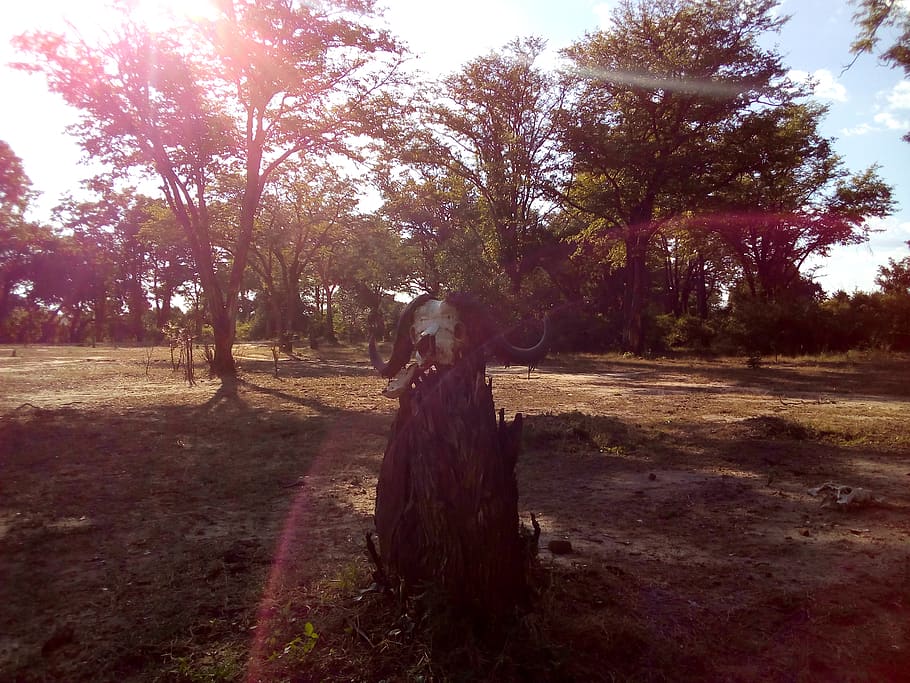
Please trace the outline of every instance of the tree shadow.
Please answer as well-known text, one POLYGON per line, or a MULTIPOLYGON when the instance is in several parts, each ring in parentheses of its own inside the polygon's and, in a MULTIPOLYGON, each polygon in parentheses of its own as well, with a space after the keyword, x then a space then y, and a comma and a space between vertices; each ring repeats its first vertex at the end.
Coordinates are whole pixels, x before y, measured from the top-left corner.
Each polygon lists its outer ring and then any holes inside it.
MULTIPOLYGON (((328 441, 338 438, 337 422, 346 420, 346 412, 311 401, 297 402, 315 410, 308 413, 259 409, 244 401, 237 389, 252 390, 250 383, 227 382, 201 407, 147 402, 125 411, 73 409, 21 411, 0 421, 0 460, 3 464, 3 504, 0 513, 0 620, 4 632, 15 634, 16 648, 0 655, 0 679, 119 680, 133 676, 175 677, 179 659, 216 646, 235 653, 241 669, 245 664, 250 628, 255 627, 262 588, 272 571, 273 557, 285 534, 292 533, 310 576, 318 574, 327 555, 307 543, 322 543, 323 514, 336 521, 353 513, 358 541, 362 538, 359 512, 307 488, 307 477, 326 477, 342 464, 332 458, 328 441), (287 532, 288 515, 301 504, 294 522, 303 528, 287 532), (324 512, 335 503, 344 507, 343 513, 324 512)), ((288 576, 301 577, 298 559, 289 555, 284 560, 297 567, 288 576)), ((358 552, 352 547, 339 550, 346 555, 358 552)))
POLYGON ((572 357, 558 358, 544 365, 544 369, 570 373, 609 374, 621 374, 625 383, 629 381, 642 389, 653 388, 653 381, 660 379, 660 391, 673 392, 672 383, 666 380, 677 373, 697 377, 709 383, 724 385, 699 387, 688 384, 678 391, 723 392, 735 387, 775 393, 817 395, 821 394, 872 395, 902 398, 910 396, 910 385, 903 379, 910 375, 910 358, 894 354, 887 362, 864 361, 816 362, 801 363, 784 361, 753 369, 743 364, 739 366, 729 360, 712 361, 708 360, 688 361, 628 359, 593 357, 572 357))
MULTIPOLYGON (((543 555, 560 573, 594 572, 614 594, 601 599, 615 610, 601 619, 617 632, 636 632, 639 646, 615 669, 639 680, 655 664, 672 679, 793 680, 801 676, 828 678, 837 671, 849 678, 869 676, 878 657, 883 672, 893 673, 907 662, 906 652, 889 651, 890 625, 910 596, 910 585, 903 581, 908 557, 903 541, 894 532, 910 512, 910 497, 891 466, 902 462, 910 472, 910 456, 895 459, 895 452, 838 446, 819 441, 790 420, 757 418, 745 421, 719 438, 694 421, 676 424, 673 433, 642 429, 615 418, 572 413, 527 417, 526 451, 519 460, 520 509, 537 514, 544 527, 543 541, 568 538, 576 552, 568 557, 543 555), (886 493, 887 504, 844 512, 825 507, 806 490, 831 478, 886 493), (891 467, 880 471, 863 466, 860 460, 872 460, 891 467), (853 625, 868 631, 858 639, 853 625), (668 642, 681 644, 689 659, 668 642)), ((560 625, 569 639, 581 637, 572 621, 560 625)), ((585 621, 599 610, 587 610, 585 621)))

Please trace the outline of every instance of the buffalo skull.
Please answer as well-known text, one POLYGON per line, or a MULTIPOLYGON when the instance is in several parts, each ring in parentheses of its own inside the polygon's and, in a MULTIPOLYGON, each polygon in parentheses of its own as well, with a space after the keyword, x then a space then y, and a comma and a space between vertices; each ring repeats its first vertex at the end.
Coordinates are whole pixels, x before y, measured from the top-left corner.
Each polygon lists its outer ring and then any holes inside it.
POLYGON ((386 363, 379 357, 374 340, 370 339, 369 352, 372 365, 380 375, 390 380, 383 394, 391 398, 399 397, 428 373, 445 371, 467 357, 478 358, 483 362, 489 357, 494 357, 505 364, 536 365, 546 353, 549 344, 548 321, 544 318, 544 330, 539 342, 528 348, 517 347, 508 342, 494 324, 488 312, 475 301, 464 295, 453 295, 444 300, 433 299, 429 294, 424 294, 411 301, 401 315, 390 361, 386 363))

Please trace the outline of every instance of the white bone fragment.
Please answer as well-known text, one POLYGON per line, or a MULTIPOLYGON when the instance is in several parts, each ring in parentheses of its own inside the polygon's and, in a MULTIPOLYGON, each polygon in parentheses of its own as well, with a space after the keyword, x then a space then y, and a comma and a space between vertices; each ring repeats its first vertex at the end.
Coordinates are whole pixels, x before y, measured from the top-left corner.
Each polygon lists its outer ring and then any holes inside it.
POLYGON ((853 508, 874 503, 881 502, 867 489, 839 484, 832 482, 827 482, 819 486, 809 489, 808 493, 813 496, 824 496, 826 505, 834 505, 841 509, 853 508))
POLYGON ((383 390, 382 395, 388 398, 397 398, 404 394, 409 388, 419 369, 418 363, 411 363, 394 377, 390 379, 387 387, 383 390))

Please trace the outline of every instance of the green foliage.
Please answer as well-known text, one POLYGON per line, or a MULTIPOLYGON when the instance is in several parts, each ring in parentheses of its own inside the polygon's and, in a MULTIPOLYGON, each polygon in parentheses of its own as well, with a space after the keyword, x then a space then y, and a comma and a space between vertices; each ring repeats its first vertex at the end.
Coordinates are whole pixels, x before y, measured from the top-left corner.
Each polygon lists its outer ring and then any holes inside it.
POLYGON ((31 183, 22 166, 22 161, 5 141, 0 140, 0 226, 5 226, 9 224, 13 217, 21 217, 24 213, 32 194, 31 183))
POLYGON ((269 661, 282 660, 286 663, 295 664, 304 661, 306 655, 312 651, 315 647, 319 636, 311 622, 305 622, 303 633, 297 636, 285 644, 281 650, 275 652, 269 656, 269 661))
POLYGON ((459 179, 475 193, 480 221, 478 225, 484 259, 506 276, 511 289, 518 293, 524 279, 536 266, 531 254, 542 230, 542 216, 558 170, 557 129, 556 118, 563 98, 558 78, 534 64, 544 52, 545 44, 540 38, 515 39, 498 51, 471 61, 458 72, 445 79, 439 97, 424 108, 424 124, 416 129, 404 156, 416 166, 459 179))
POLYGON ((726 164, 739 145, 735 135, 746 112, 789 101, 795 94, 782 86, 785 71, 779 55, 760 46, 759 36, 777 30, 782 21, 772 15, 773 0, 694 3, 683 0, 664 0, 660 2, 629 1, 618 4, 610 30, 588 35, 565 52, 575 65, 574 108, 566 113, 564 139, 575 166, 577 181, 569 190, 575 206, 601 221, 600 226, 625 244, 625 293, 623 305, 623 334, 625 346, 636 353, 643 350, 648 269, 646 265, 649 243, 663 224, 690 212, 702 211, 711 195, 729 182, 726 164))
POLYGON ((238 322, 236 326, 236 337, 237 341, 249 341, 254 338, 251 335, 254 324, 252 321, 244 321, 242 322, 238 322))
MULTIPOLYGON (((893 259, 889 259, 888 265, 879 267, 879 272, 876 278, 876 282, 885 294, 910 297, 910 255, 897 262, 893 259)), ((910 247, 910 241, 908 241, 906 246, 910 247)))
POLYGON ((553 351, 602 352, 619 348, 621 341, 618 311, 611 316, 592 312, 576 307, 560 311, 556 320, 552 345, 553 351))
POLYGON ((723 330, 727 343, 737 350, 750 354, 804 354, 816 352, 823 347, 824 340, 820 309, 821 292, 819 286, 807 281, 799 281, 798 285, 791 288, 787 296, 776 299, 752 295, 742 288, 735 290, 731 296, 730 313, 723 330))
POLYGON ((697 350, 708 350, 718 332, 710 321, 691 315, 686 314, 680 316, 664 315, 657 318, 658 327, 662 330, 662 336, 664 345, 670 348, 679 348, 697 350))
POLYGON ((884 60, 893 66, 903 68, 906 73, 910 74, 910 11, 905 4, 894 0, 850 0, 858 8, 853 18, 859 29, 859 34, 851 46, 851 50, 857 54, 872 52, 877 46, 881 38, 882 29, 893 28, 897 31, 893 44, 885 48, 881 55, 884 60))

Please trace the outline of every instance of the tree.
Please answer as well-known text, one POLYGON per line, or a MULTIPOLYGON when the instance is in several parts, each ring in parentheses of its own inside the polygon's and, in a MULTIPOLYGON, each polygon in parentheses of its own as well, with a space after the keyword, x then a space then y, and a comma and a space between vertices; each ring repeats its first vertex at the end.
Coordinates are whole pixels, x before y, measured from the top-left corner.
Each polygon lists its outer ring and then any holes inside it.
POLYGON ((779 55, 760 46, 758 36, 778 29, 783 20, 771 15, 775 0, 717 0, 695 3, 684 0, 658 0, 654 2, 623 0, 617 5, 610 30, 589 35, 565 52, 574 63, 572 108, 564 113, 564 140, 572 156, 573 185, 565 196, 568 203, 591 216, 588 231, 613 233, 624 245, 625 294, 623 304, 623 342, 630 351, 641 352, 645 343, 643 316, 649 282, 647 255, 652 239, 662 225, 686 212, 696 212, 710 193, 727 181, 717 170, 730 148, 723 141, 751 109, 788 100, 795 95, 787 88, 779 55))
POLYGON ((881 52, 881 59, 893 67, 902 67, 906 73, 910 74, 910 8, 901 0, 850 0, 858 8, 852 17, 860 31, 851 46, 851 51, 858 57, 863 54, 873 52, 877 47, 882 37, 882 30, 893 29, 898 31, 893 43, 881 52))
POLYGON ((715 235, 707 231, 694 230, 684 217, 680 221, 666 223, 656 235, 656 249, 663 275, 661 289, 664 300, 664 311, 678 318, 682 316, 693 315, 703 320, 708 318, 710 304, 716 303, 721 287, 732 281, 733 264, 729 252, 715 235))
POLYGON ((105 178, 94 178, 86 185, 97 194, 98 199, 77 201, 70 197, 64 200, 55 210, 55 219, 59 229, 76 239, 89 265, 94 264, 94 280, 98 289, 94 319, 96 340, 101 340, 106 335, 115 338, 129 337, 138 342, 145 338, 144 316, 149 307, 146 290, 151 258, 148 242, 143 239, 142 230, 154 213, 155 201, 132 190, 115 190, 105 178))
POLYGON ((872 52, 880 42, 882 29, 891 28, 898 30, 898 34, 893 43, 882 52, 881 57, 886 63, 903 68, 910 75, 910 10, 902 0, 850 0, 858 8, 853 17, 859 28, 859 33, 851 46, 851 51, 858 55, 872 52))
POLYGON ((8 225, 13 221, 22 217, 32 194, 30 181, 23 168, 22 161, 5 141, 0 140, 0 225, 8 225))
POLYGON ((482 200, 471 182, 444 169, 427 168, 418 178, 409 170, 397 178, 386 176, 381 184, 385 201, 380 211, 386 220, 397 228, 402 238, 402 247, 408 251, 413 284, 422 292, 467 291, 482 295, 485 284, 496 292, 509 285, 503 276, 493 253, 489 231, 484 227, 482 200))
POLYGON ((5 322, 12 310, 15 298, 14 291, 28 275, 30 260, 40 238, 38 229, 26 221, 25 213, 32 194, 30 181, 24 170, 21 160, 7 143, 0 139, 0 334, 5 326, 5 322))
POLYGON ((340 293, 339 302, 348 337, 352 342, 383 330, 381 309, 384 300, 394 302, 394 298, 387 293, 408 291, 415 280, 413 253, 403 245, 400 233, 378 213, 361 217, 343 247, 338 266, 341 271, 342 289, 340 293))
POLYGON ((261 292, 268 301, 272 333, 277 334, 292 330, 300 331, 301 279, 305 272, 313 270, 320 252, 342 238, 343 226, 350 223, 358 201, 352 183, 340 175, 337 169, 310 163, 301 163, 292 168, 273 184, 266 194, 263 209, 254 238, 252 266, 259 279, 261 292))
POLYGON ((219 3, 220 17, 210 24, 188 27, 167 36, 153 34, 129 20, 130 1, 120 5, 124 17, 118 33, 104 43, 93 47, 80 40, 42 32, 18 40, 37 60, 24 68, 45 72, 51 89, 85 114, 76 129, 85 152, 122 170, 137 168, 158 175, 169 205, 188 240, 205 296, 214 334, 213 373, 234 376, 236 369, 231 352, 236 330, 236 315, 256 219, 265 186, 287 159, 305 153, 347 152, 354 134, 375 132, 364 124, 371 120, 374 102, 394 84, 402 50, 387 32, 372 27, 373 0, 337 0, 324 4, 299 4, 286 0, 259 2, 238 0, 219 3), (223 250, 213 240, 210 207, 218 177, 231 167, 244 179, 230 244, 223 250))
POLYGON ((154 311, 154 327, 158 334, 166 328, 172 317, 174 295, 185 283, 195 278, 194 261, 185 233, 180 227, 168 205, 164 199, 148 199, 144 208, 145 216, 137 236, 141 242, 146 255, 148 270, 146 288, 151 297, 154 311))
MULTIPOLYGON (((893 259, 889 259, 888 265, 879 267, 876 279, 876 283, 885 294, 897 295, 910 297, 910 256, 906 256, 899 261, 893 259)), ((906 246, 910 247, 910 241, 908 241, 906 246)))
POLYGON ((734 144, 727 158, 730 182, 712 195, 705 207, 711 211, 693 219, 705 231, 712 231, 723 240, 739 263, 750 295, 775 300, 801 278, 801 270, 809 256, 826 256, 833 246, 862 243, 868 239, 868 217, 888 215, 893 208, 892 189, 878 177, 875 166, 850 177, 832 148, 831 141, 822 137, 817 130, 826 108, 816 105, 792 103, 749 114, 730 138, 734 144))
POLYGON ((509 279, 513 293, 519 293, 524 278, 536 267, 536 261, 526 258, 529 250, 539 243, 546 212, 552 207, 550 187, 559 169, 554 114, 563 105, 556 78, 534 65, 546 45, 541 39, 530 38, 509 43, 503 51, 473 60, 459 72, 444 79, 442 95, 426 109, 427 123, 406 156, 407 160, 420 165, 439 168, 470 183, 481 197, 482 219, 491 227, 486 248, 509 279))

